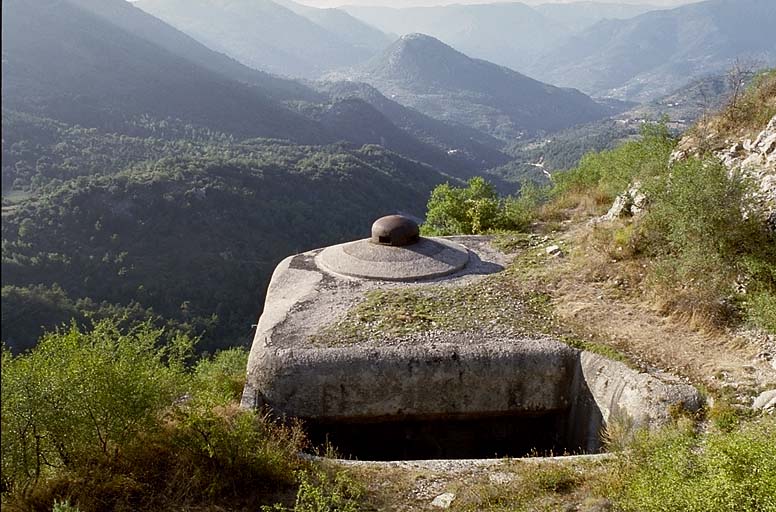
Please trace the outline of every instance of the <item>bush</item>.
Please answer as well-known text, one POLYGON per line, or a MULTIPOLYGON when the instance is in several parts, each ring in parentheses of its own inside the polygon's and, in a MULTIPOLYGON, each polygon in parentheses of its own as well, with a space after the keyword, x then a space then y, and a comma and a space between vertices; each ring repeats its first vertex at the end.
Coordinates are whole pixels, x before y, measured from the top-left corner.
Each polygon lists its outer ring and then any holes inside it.
MULTIPOLYGON (((741 176, 729 174, 725 167, 718 161, 691 159, 674 165, 669 175, 660 176, 649 184, 647 194, 651 199, 651 205, 641 228, 643 251, 657 258, 656 283, 669 293, 663 293, 668 309, 718 324, 728 320, 735 307, 732 299, 735 282, 744 280, 751 294, 772 293, 776 288, 776 247, 757 215, 747 211, 749 186, 741 176)), ((749 307, 757 307, 758 303, 754 301, 749 307)))
POLYGON ((360 508, 360 501, 364 492, 360 484, 344 471, 339 471, 332 473, 323 468, 310 471, 299 471, 298 476, 300 483, 293 509, 289 509, 277 504, 272 507, 263 507, 262 512, 357 512, 360 508))
POLYGON ((665 124, 649 124, 644 126, 641 140, 627 142, 612 150, 586 154, 576 168, 553 175, 553 187, 550 194, 553 199, 560 200, 565 196, 582 193, 601 196, 607 203, 611 203, 617 195, 623 192, 635 181, 666 173, 669 157, 675 145, 675 140, 671 137, 665 124))
POLYGON ((771 333, 776 333, 776 291, 763 290, 758 292, 751 293, 747 299, 743 302, 743 306, 747 314, 747 318, 750 323, 771 333))
POLYGON ((776 444, 772 442, 776 437, 776 418, 764 417, 757 421, 748 423, 732 433, 714 432, 704 435, 696 435, 690 423, 672 427, 656 434, 641 433, 628 451, 621 454, 611 476, 608 492, 619 508, 626 512, 631 511, 645 512, 671 510, 676 511, 760 512, 776 511, 776 444))
POLYGON ((527 231, 531 224, 536 220, 539 207, 547 200, 548 189, 545 187, 540 187, 530 181, 525 181, 520 188, 520 193, 518 197, 508 197, 504 202, 504 228, 520 231, 527 231))
POLYGON ((426 222, 422 226, 423 234, 431 235, 475 234, 498 228, 502 223, 500 202, 494 187, 480 176, 470 179, 466 188, 453 187, 448 184, 439 185, 433 190, 427 206, 426 222))
POLYGON ((227 402, 240 399, 245 384, 248 353, 246 349, 241 347, 236 347, 217 352, 213 358, 203 358, 198 361, 194 370, 195 382, 199 392, 209 392, 220 396, 227 402))
MULTIPOLYGON (((105 320, 97 324, 91 332, 83 332, 74 326, 66 331, 46 334, 31 353, 16 357, 4 350, 2 361, 2 473, 4 491, 23 491, 58 468, 74 469, 98 461, 104 462, 115 460, 123 455, 123 449, 141 432, 148 432, 156 426, 159 414, 184 392, 186 382, 181 361, 170 357, 171 350, 157 348, 156 343, 161 333, 144 324, 125 334, 118 331, 114 323, 105 320)), ((180 338, 177 346, 184 349, 192 347, 190 339, 180 338)))
POLYGON ((63 499, 84 511, 105 510, 172 509, 214 503, 255 507, 276 501, 276 495, 295 485, 294 473, 300 466, 298 454, 306 444, 300 427, 285 426, 264 415, 238 408, 236 401, 245 370, 246 351, 239 349, 227 350, 188 369, 183 365, 192 349, 192 340, 179 336, 170 346, 159 347, 160 331, 143 324, 125 332, 119 329, 115 321, 105 320, 86 332, 74 326, 66 331, 47 334, 30 353, 14 357, 5 347, 2 356, 2 478, 4 503, 25 510, 49 510, 63 499))
POLYGON ((68 499, 63 502, 55 501, 54 506, 53 504, 52 512, 81 512, 78 508, 71 505, 68 499))
POLYGON ((439 185, 433 190, 427 206, 426 221, 421 228, 422 234, 436 236, 463 234, 481 234, 501 230, 526 230, 535 218, 537 209, 546 197, 546 190, 530 182, 522 184, 520 196, 500 199, 493 186, 481 177, 475 177, 470 180, 465 188, 454 187, 447 184, 439 185))
POLYGON ((736 136, 748 132, 756 132, 762 129, 776 113, 776 69, 767 69, 757 73, 745 91, 738 91, 742 76, 747 71, 736 65, 730 72, 729 77, 733 82, 734 93, 728 104, 716 120, 716 138, 718 143, 724 143, 725 137, 736 136))

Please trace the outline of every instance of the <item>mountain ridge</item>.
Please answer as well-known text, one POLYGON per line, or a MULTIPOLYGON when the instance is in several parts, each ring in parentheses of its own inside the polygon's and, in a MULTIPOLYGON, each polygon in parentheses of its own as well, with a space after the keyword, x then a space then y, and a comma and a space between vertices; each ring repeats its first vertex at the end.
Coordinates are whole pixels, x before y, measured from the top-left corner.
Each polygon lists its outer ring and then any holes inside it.
POLYGON ((328 75, 331 80, 344 79, 365 82, 375 87, 385 96, 437 119, 457 122, 503 139, 521 136, 522 132, 550 131, 604 116, 606 109, 579 91, 559 88, 539 82, 508 68, 478 59, 471 58, 433 37, 422 34, 404 35, 381 54, 361 65, 348 71, 328 75))
MULTIPOLYGON (((314 78, 331 69, 351 65, 367 59, 376 51, 368 45, 354 45, 338 34, 327 29, 324 25, 343 21, 341 15, 338 20, 324 19, 317 23, 285 6, 270 0, 137 0, 136 6, 183 31, 210 47, 226 53, 248 66, 283 75, 301 78, 314 78)), ((375 28, 367 39, 373 41, 375 28)), ((358 29, 363 33, 366 28, 361 24, 358 29)))
POLYGON ((323 129, 272 98, 260 87, 235 81, 198 65, 130 32, 72 2, 40 0, 29 2, 6 0, 2 34, 3 52, 3 107, 40 112, 60 120, 89 127, 115 127, 125 124, 133 117, 149 114, 156 118, 178 118, 191 123, 245 136, 287 138, 300 141, 323 142, 331 138, 323 129))
POLYGON ((605 20, 574 36, 566 43, 546 53, 528 71, 541 79, 562 85, 573 85, 590 94, 643 101, 647 101, 669 92, 702 75, 725 71, 738 60, 763 59, 762 64, 776 64, 776 38, 772 29, 776 24, 776 4, 767 0, 708 0, 671 9, 652 11, 627 20, 605 20))

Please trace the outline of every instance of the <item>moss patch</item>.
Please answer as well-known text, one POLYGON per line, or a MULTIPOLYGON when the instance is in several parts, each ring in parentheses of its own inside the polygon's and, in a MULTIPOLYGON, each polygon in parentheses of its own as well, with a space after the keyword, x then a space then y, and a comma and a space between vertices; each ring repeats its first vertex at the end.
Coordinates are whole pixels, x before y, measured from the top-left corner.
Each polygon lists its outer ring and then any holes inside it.
POLYGON ((437 285, 397 290, 378 290, 367 293, 363 301, 350 310, 345 317, 313 337, 312 342, 330 345, 350 344, 382 337, 397 337, 434 330, 453 332, 481 331, 496 328, 507 329, 515 334, 548 335, 560 330, 551 310, 550 297, 542 292, 526 292, 507 275, 496 275, 484 279, 477 283, 459 287, 450 287, 437 285))

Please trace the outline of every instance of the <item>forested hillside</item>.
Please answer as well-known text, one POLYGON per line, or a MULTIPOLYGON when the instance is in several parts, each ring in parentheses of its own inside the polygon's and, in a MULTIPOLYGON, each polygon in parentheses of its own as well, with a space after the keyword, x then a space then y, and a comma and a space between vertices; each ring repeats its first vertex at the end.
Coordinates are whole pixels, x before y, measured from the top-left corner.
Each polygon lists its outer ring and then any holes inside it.
MULTIPOLYGON (((52 327, 75 311, 77 318, 115 308, 131 307, 133 314, 152 315, 145 308, 207 335, 202 348, 246 343, 261 307, 264 287, 273 267, 284 255, 368 234, 370 219, 399 210, 421 215, 426 196, 434 185, 447 179, 434 170, 373 145, 351 150, 344 146, 300 146, 262 141, 237 143, 210 141, 139 139, 58 127, 63 131, 50 131, 50 141, 24 139, 10 146, 14 150, 25 145, 39 157, 37 166, 19 173, 14 181, 34 184, 38 197, 3 209, 3 339, 15 348, 29 346, 38 338, 40 325, 52 327)), ((46 134, 40 120, 27 118, 23 127, 40 135, 46 134)))
POLYGON ((375 88, 363 82, 345 81, 315 83, 317 88, 331 96, 333 100, 353 98, 358 98, 368 103, 380 112, 394 124, 419 140, 439 148, 457 157, 470 169, 488 169, 501 164, 510 158, 499 149, 505 145, 502 141, 483 132, 461 125, 440 121, 388 98, 382 94, 375 88))
POLYGON ((246 343, 261 307, 264 286, 275 263, 289 253, 366 235, 372 218, 401 210, 422 216, 426 195, 436 184, 474 173, 466 161, 480 162, 474 169, 486 166, 478 154, 453 155, 435 141, 422 142, 361 100, 334 101, 300 84, 253 71, 210 50, 123 1, 67 0, 4 1, 3 46, 2 184, 3 188, 3 340, 16 350, 33 345, 44 328, 50 329, 70 320, 125 314, 132 320, 147 318, 204 336, 200 350, 246 343))

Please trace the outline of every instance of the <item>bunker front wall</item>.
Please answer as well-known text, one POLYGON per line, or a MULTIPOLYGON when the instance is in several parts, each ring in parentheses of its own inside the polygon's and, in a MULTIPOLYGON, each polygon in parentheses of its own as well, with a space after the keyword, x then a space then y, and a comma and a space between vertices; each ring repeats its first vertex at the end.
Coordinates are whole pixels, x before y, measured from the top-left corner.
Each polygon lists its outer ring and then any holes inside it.
POLYGON ((695 388, 685 385, 667 384, 603 357, 574 349, 552 340, 510 340, 479 345, 473 340, 467 345, 439 344, 425 346, 370 348, 282 349, 265 351, 255 379, 260 385, 245 393, 244 404, 255 407, 270 406, 276 413, 317 422, 377 422, 461 420, 500 416, 533 416, 550 414, 564 417, 563 434, 566 445, 590 452, 600 450, 600 430, 611 419, 616 418, 635 428, 666 423, 671 404, 681 404, 692 411, 701 405, 695 388))
POLYGON ((561 419, 565 445, 595 452, 600 448, 600 431, 609 421, 622 421, 635 428, 656 426, 668 422, 671 406, 697 410, 702 401, 696 389, 677 380, 638 372, 621 363, 576 349, 550 338, 519 338, 478 333, 439 333, 431 341, 371 340, 367 343, 345 346, 318 346, 308 343, 308 338, 333 320, 331 309, 334 303, 346 308, 357 302, 366 290, 381 286, 368 280, 339 277, 322 271, 315 261, 321 251, 312 251, 284 259, 275 270, 250 354, 242 406, 249 408, 270 407, 277 416, 295 417, 319 423, 346 423, 418 421, 469 421, 481 418, 550 416, 561 419))

